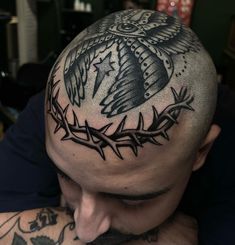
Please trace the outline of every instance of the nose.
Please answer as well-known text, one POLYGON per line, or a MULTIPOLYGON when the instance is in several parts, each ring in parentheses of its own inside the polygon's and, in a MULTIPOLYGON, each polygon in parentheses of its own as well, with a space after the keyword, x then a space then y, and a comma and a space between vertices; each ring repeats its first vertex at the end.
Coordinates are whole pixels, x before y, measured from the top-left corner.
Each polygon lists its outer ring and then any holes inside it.
POLYGON ((74 219, 76 223, 76 232, 80 240, 85 243, 91 242, 104 233, 108 230, 109 230, 111 223, 111 218, 108 210, 106 205, 102 199, 98 194, 88 193, 90 192, 83 191, 81 197, 79 205, 75 210, 74 217, 74 219))

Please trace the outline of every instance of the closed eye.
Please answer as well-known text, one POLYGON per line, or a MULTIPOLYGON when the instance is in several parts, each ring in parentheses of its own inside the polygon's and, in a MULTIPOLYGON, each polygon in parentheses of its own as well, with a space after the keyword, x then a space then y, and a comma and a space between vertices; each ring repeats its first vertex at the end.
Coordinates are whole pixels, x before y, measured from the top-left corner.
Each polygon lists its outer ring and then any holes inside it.
POLYGON ((127 200, 124 199, 120 201, 127 206, 131 206, 129 207, 134 206, 139 206, 147 202, 146 200, 127 200))
POLYGON ((107 197, 115 199, 118 199, 123 205, 131 207, 138 207, 144 205, 148 203, 152 200, 159 197, 164 195, 168 193, 173 187, 173 185, 171 185, 158 191, 141 195, 130 195, 111 193, 101 193, 107 197))

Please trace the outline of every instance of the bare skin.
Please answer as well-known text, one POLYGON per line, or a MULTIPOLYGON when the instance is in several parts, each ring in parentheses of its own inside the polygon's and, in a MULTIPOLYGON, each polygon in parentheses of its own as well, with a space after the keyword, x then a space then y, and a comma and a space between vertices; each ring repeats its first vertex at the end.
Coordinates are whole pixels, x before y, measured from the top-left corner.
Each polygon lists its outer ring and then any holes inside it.
MULTIPOLYGON (((74 221, 66 211, 62 209, 49 208, 47 209, 38 209, 15 213, 0 214, 0 244, 25 245, 25 244, 29 245, 37 243, 45 245, 73 245, 86 245, 82 241, 78 240, 76 234, 74 227, 74 221), (39 221, 38 215, 40 214, 44 216, 44 223, 39 221), (49 220, 49 217, 53 217, 53 215, 57 216, 49 220)), ((196 222, 194 219, 179 213, 175 217, 174 221, 162 227, 158 235, 158 241, 151 241, 141 240, 125 243, 125 245, 145 245, 149 244, 158 245, 192 245, 197 244, 197 229, 196 222)))
MULTIPOLYGON (((70 169, 66 168, 66 163, 64 159, 68 160, 67 149, 62 152, 49 147, 53 145, 57 145, 58 149, 62 149, 58 144, 48 144, 48 153, 56 164, 58 168, 65 172, 66 176, 59 174, 59 179, 63 194, 67 204, 71 209, 75 210, 74 217, 76 224, 76 232, 82 241, 91 241, 95 239, 111 228, 116 229, 124 233, 140 234, 162 224, 175 210, 179 202, 187 184, 191 172, 201 167, 209 150, 220 131, 218 127, 214 125, 211 129, 196 155, 191 160, 191 164, 187 164, 182 161, 177 165, 169 159, 169 150, 167 155, 158 155, 154 163, 148 160, 153 159, 151 152, 151 146, 148 150, 148 155, 143 156, 139 165, 137 161, 132 169, 133 163, 131 162, 127 173, 121 165, 116 165, 114 158, 104 170, 102 162, 97 161, 93 161, 91 152, 88 159, 85 153, 85 149, 80 150, 84 153, 80 155, 80 165, 70 159, 70 169), (166 190, 163 194, 148 200, 128 200, 129 196, 146 194, 156 191, 155 186, 159 186, 157 190, 166 190), (181 163, 189 168, 180 168, 181 163), (142 164, 142 161, 148 162, 150 164, 142 164), (121 195, 126 197, 118 197, 121 195), (169 184, 169 179, 172 180, 169 184)), ((182 224, 179 224, 179 228, 183 230, 182 224)), ((185 240, 182 235, 179 239, 185 240)), ((171 230, 169 227, 169 234, 171 230)))
POLYGON ((38 209, 21 212, 0 214, 0 244, 10 244, 14 245, 17 244, 21 245, 32 244, 42 244, 46 245, 57 244, 57 245, 62 244, 82 244, 76 240, 73 239, 77 237, 74 231, 74 222, 71 216, 64 209, 60 208, 46 208, 42 209, 38 209))
MULTIPOLYGON (((32 210, 23 212, 0 214, 1 218, 0 230, 1 242, 3 244, 13 243, 14 239, 27 242, 21 244, 33 244, 32 241, 37 241, 34 239, 47 239, 42 241, 47 241, 50 245, 49 241, 60 242, 56 244, 74 244, 83 245, 86 243, 81 240, 73 240, 82 232, 88 232, 92 229, 98 231, 101 227, 94 221, 97 220, 96 215, 107 212, 108 204, 110 209, 114 209, 118 212, 124 208, 120 208, 122 200, 113 198, 103 200, 98 194, 93 193, 90 197, 86 194, 83 198, 86 206, 86 211, 80 214, 80 218, 72 217, 70 213, 62 209, 53 209, 55 208, 32 210), (86 225, 90 218, 86 216, 86 212, 94 214, 92 222, 81 231, 79 226, 75 226, 75 221, 79 224, 86 225), (101 209, 97 214, 94 208, 97 204, 97 200, 101 209), (65 239, 58 239, 63 236, 65 239)), ((164 245, 179 244, 192 245, 197 244, 197 228, 195 219, 184 215, 184 214, 177 213, 173 221, 164 225, 160 228, 157 241, 152 240, 148 241, 141 239, 140 240, 126 243, 126 245, 142 245, 149 244, 164 245)), ((62 206, 65 204, 71 207, 77 204, 81 207, 80 201, 73 200, 80 192, 76 193, 78 188, 75 183, 59 176, 59 178, 64 195, 62 206), (68 184, 69 185, 75 186, 66 190, 68 184)), ((140 208, 139 220, 144 227, 149 226, 149 219, 148 212, 152 218, 153 225, 157 225, 162 222, 154 218, 153 213, 158 212, 158 198, 147 201, 147 208, 140 208)), ((201 166, 210 147, 213 142, 214 137, 218 134, 219 130, 217 126, 213 126, 206 140, 200 149, 197 159, 193 168, 195 170, 201 166)), ((135 210, 142 201, 131 201, 123 200, 128 209, 129 220, 134 214, 133 219, 136 220, 135 210), (133 213, 129 211, 134 208, 133 213)), ((164 217, 168 215, 166 211, 169 207, 163 207, 164 217)), ((171 196, 175 199, 174 191, 172 194, 166 194, 171 196)), ((166 198, 168 201, 170 197, 163 197, 162 202, 166 198)), ((123 221, 125 224, 126 215, 123 221)), ((170 209, 173 207, 170 204, 170 209)))
MULTIPOLYGON (((64 244, 69 244, 75 233, 79 238, 78 244, 107 244, 146 245, 150 243, 158 245, 197 245, 197 228, 195 219, 177 212, 172 222, 168 222, 177 208, 193 171, 197 170, 204 164, 208 153, 220 131, 219 127, 211 124, 216 102, 216 72, 212 61, 194 33, 174 19, 161 13, 145 10, 130 10, 123 12, 115 13, 96 23, 77 36, 60 56, 52 69, 48 82, 45 106, 46 134, 46 150, 57 172, 65 205, 73 211, 73 218, 66 216, 63 212, 57 226, 49 227, 55 230, 52 237, 55 242, 63 227, 72 221, 74 226, 64 244)), ((32 219, 31 213, 25 212, 23 227, 32 219)), ((49 226, 42 230, 46 235, 49 226)), ((35 220, 37 211, 32 211, 35 220)), ((24 233, 28 242, 30 238, 24 233)), ((9 240, 13 239, 13 233, 9 240)))
MULTIPOLYGON (((46 105, 46 145, 47 151, 59 175, 59 181, 66 203, 74 212, 75 230, 81 241, 102 244, 101 239, 108 239, 112 230, 118 231, 116 237, 133 235, 133 239, 139 235, 143 236, 157 227, 164 226, 164 222, 175 212, 187 185, 192 172, 200 168, 204 163, 207 155, 220 130, 217 125, 210 125, 216 101, 216 75, 214 65, 195 34, 175 20, 162 14, 149 11, 130 10, 113 14, 90 27, 78 36, 64 51, 53 68, 48 83, 46 105)), ((195 233, 190 237, 178 236, 181 244, 195 238, 195 233)), ((180 218, 178 230, 184 230, 180 218)), ((168 231, 175 237, 174 229, 168 231)), ((103 240, 108 244, 112 244, 110 240, 103 240)), ((172 240, 169 235, 165 242, 172 240)))

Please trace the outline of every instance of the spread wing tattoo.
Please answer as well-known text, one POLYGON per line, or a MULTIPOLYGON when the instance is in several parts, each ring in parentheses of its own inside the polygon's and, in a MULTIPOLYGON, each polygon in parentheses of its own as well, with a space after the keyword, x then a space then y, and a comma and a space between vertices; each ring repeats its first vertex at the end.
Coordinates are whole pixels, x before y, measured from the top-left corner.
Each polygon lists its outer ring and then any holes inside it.
MULTIPOLYGON (((102 107, 102 113, 108 117, 112 117, 125 112, 142 104, 164 88, 169 82, 174 72, 173 56, 190 52, 197 52, 200 48, 199 42, 195 35, 188 29, 187 29, 174 18, 158 13, 151 11, 127 11, 113 14, 103 20, 99 21, 87 29, 87 34, 84 40, 70 51, 67 55, 64 70, 64 80, 67 92, 70 100, 73 105, 81 106, 81 101, 85 99, 85 88, 88 78, 88 71, 96 58, 114 45, 117 46, 119 70, 115 78, 111 81, 106 95, 100 104, 102 107), (96 35, 90 33, 96 33, 96 35)), ((95 64, 97 76, 94 85, 93 97, 95 96, 104 79, 110 72, 114 70, 112 59, 112 50, 108 55, 95 64)))

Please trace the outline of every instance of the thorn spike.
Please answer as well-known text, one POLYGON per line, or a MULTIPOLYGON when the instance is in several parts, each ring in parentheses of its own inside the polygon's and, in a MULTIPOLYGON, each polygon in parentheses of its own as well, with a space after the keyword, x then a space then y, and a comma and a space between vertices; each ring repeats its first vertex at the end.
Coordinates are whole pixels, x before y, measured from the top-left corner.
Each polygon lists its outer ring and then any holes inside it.
POLYGON ((66 133, 61 139, 62 141, 69 140, 70 140, 70 137, 68 133, 66 133))
POLYGON ((194 108, 193 109, 190 105, 186 104, 187 105, 182 106, 183 108, 193 111, 195 111, 194 108))
POLYGON ((52 85, 52 90, 54 90, 57 85, 60 81, 59 79, 58 81, 57 81, 53 84, 52 85))
POLYGON ((156 140, 154 137, 150 137, 149 140, 150 143, 157 145, 160 145, 158 146, 163 145, 157 141, 156 140))
POLYGON ((80 127, 78 119, 74 111, 73 112, 74 122, 73 126, 77 128, 79 128, 80 127))
POLYGON ((122 129, 124 128, 127 116, 125 116, 120 123, 117 128, 115 133, 118 133, 124 130, 122 129))
POLYGON ((66 116, 69 106, 69 104, 68 104, 63 111, 63 115, 66 116))
POLYGON ((182 87, 180 91, 180 92, 179 96, 183 99, 184 99, 187 93, 187 88, 186 87, 182 87))
POLYGON ((159 119, 159 115, 157 109, 153 106, 152 105, 153 113, 153 117, 154 121, 157 121, 159 119))
POLYGON ((169 141, 169 137, 167 133, 165 132, 167 131, 162 131, 161 134, 165 139, 169 141))
POLYGON ((111 144, 109 144, 109 145, 118 157, 123 160, 123 158, 117 146, 116 147, 116 143, 115 145, 111 144))
POLYGON ((136 146, 135 145, 131 145, 131 148, 133 152, 136 157, 138 156, 138 150, 136 146))
POLYGON ((88 139, 86 140, 90 141, 92 138, 92 142, 93 140, 90 130, 87 120, 85 120, 85 124, 87 133, 87 137, 88 139))
POLYGON ((137 128, 137 130, 144 130, 144 121, 142 113, 140 111, 139 116, 139 120, 137 128))
POLYGON ((96 149, 97 151, 101 156, 103 160, 106 160, 104 152, 102 148, 101 147, 97 147, 96 149))
POLYGON ((105 134, 112 124, 111 122, 110 124, 108 124, 100 129, 99 132, 103 134, 105 134))
POLYGON ((59 95, 60 89, 58 89, 54 97, 54 98, 57 102, 58 98, 59 95))
POLYGON ((135 135, 137 134, 132 134, 131 136, 135 142, 136 142, 138 146, 142 146, 142 145, 137 136, 135 135))
POLYGON ((123 158, 118 148, 117 147, 117 151, 115 151, 115 152, 120 159, 123 160, 123 158))
POLYGON ((178 124, 178 121, 169 113, 168 112, 167 116, 171 121, 177 124, 178 124))
POLYGON ((175 102, 178 102, 179 100, 179 96, 176 91, 172 86, 171 88, 174 98, 175 102))
POLYGON ((59 131, 61 127, 60 123, 57 123, 56 127, 54 131, 54 135, 55 134, 59 131))
POLYGON ((183 99, 186 101, 191 101, 191 97, 192 96, 188 95, 183 99))
POLYGON ((188 105, 188 109, 192 111, 195 111, 194 107, 193 109, 190 105, 188 105))
POLYGON ((193 102, 194 100, 194 96, 189 97, 191 96, 189 96, 187 104, 189 104, 193 102))

